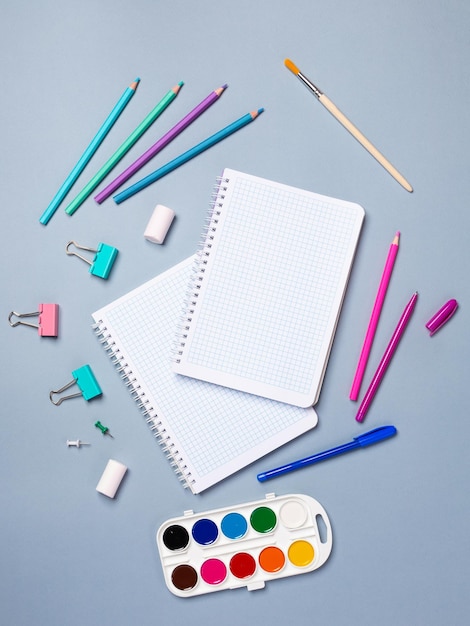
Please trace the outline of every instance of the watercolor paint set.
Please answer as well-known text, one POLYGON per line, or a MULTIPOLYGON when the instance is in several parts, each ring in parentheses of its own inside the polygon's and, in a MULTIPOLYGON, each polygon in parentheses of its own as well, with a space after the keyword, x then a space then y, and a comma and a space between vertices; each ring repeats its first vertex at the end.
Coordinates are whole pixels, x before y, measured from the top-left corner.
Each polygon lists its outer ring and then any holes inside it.
POLYGON ((332 536, 331 525, 326 512, 319 502, 307 495, 297 494, 278 496, 267 494, 266 499, 196 514, 192 511, 186 511, 183 516, 165 521, 157 531, 156 540, 166 584, 171 592, 182 597, 189 597, 221 590, 243 587, 252 590, 263 588, 268 581, 309 572, 317 569, 326 562, 332 550, 332 536))

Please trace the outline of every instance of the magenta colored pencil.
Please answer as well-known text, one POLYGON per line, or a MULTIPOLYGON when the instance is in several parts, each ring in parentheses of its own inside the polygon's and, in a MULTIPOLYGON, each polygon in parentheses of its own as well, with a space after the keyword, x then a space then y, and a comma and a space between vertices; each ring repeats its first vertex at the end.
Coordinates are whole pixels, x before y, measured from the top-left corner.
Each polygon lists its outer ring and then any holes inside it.
POLYGON ((149 161, 187 127, 194 121, 216 101, 227 87, 227 84, 213 91, 183 118, 124 171, 111 182, 108 186, 95 196, 95 201, 101 203, 106 199, 149 161))
POLYGON ((390 247, 386 262, 381 279, 363 345, 349 397, 352 400, 357 400, 372 345, 383 304, 390 280, 395 260, 398 250, 400 233, 397 232, 390 247))
POLYGON ((359 422, 363 421, 383 377, 389 365, 395 351, 409 321, 416 304, 418 294, 415 292, 406 306, 395 330, 385 352, 373 377, 369 387, 360 406, 355 419, 359 422))

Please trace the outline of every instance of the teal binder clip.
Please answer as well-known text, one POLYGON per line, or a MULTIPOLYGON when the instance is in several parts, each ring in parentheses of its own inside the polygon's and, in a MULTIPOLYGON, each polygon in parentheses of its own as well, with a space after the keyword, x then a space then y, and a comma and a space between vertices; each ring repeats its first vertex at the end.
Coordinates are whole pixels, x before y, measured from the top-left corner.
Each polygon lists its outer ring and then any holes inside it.
POLYGON ((89 365, 85 365, 73 371, 72 372, 73 380, 58 390, 51 391, 49 395, 51 402, 58 407, 64 400, 81 396, 88 401, 103 394, 102 391, 89 365), (53 396, 60 394, 69 388, 76 383, 80 390, 81 391, 55 400, 53 396))
POLYGON ((76 256, 90 265, 89 272, 94 275, 104 279, 107 279, 112 268, 119 251, 114 247, 100 242, 97 249, 92 248, 79 245, 74 241, 69 241, 66 246, 66 254, 76 256), (74 251, 70 251, 69 249, 71 245, 75 246, 77 249, 89 251, 95 253, 95 255, 92 261, 74 251))

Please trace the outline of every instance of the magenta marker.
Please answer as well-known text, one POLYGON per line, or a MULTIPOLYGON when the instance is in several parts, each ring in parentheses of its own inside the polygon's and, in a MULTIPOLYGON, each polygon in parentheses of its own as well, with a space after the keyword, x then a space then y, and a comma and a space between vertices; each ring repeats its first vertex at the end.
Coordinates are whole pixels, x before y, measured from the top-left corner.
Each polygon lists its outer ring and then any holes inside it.
POLYGON ((356 418, 357 422, 362 422, 377 391, 381 381, 392 359, 394 353, 411 317, 413 311, 415 307, 418 296, 418 292, 415 292, 406 306, 384 354, 374 375, 367 391, 357 413, 356 418))

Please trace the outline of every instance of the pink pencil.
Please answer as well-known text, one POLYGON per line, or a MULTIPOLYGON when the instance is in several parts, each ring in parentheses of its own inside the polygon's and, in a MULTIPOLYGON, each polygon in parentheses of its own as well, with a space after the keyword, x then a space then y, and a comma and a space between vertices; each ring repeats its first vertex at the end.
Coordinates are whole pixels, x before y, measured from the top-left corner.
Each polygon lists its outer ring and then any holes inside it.
POLYGON ((111 182, 108 186, 95 196, 95 201, 100 204, 106 199, 149 161, 187 127, 215 102, 216 102, 227 86, 227 84, 213 91, 181 120, 153 145, 133 163, 111 182))
POLYGON ((350 394, 350 399, 356 401, 358 397, 362 381, 378 323, 386 293, 388 288, 399 245, 400 232, 397 232, 390 247, 386 262, 373 308, 357 367, 350 394))

